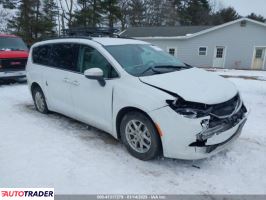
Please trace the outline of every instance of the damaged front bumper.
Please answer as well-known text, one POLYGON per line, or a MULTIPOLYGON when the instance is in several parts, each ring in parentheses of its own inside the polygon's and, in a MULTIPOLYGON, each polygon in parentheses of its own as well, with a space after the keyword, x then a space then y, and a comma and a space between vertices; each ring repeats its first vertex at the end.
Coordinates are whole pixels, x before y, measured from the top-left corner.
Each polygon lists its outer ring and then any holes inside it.
POLYGON ((200 159, 208 157, 217 153, 222 150, 227 148, 239 137, 244 126, 247 120, 247 116, 248 114, 247 110, 243 104, 239 110, 233 115, 229 116, 226 118, 218 118, 214 116, 210 116, 202 118, 196 119, 189 119, 179 115, 170 108, 166 107, 149 113, 155 123, 159 124, 163 134, 161 138, 162 142, 164 156, 166 157, 190 160, 200 159))
POLYGON ((224 141, 219 143, 207 145, 208 144, 200 145, 190 145, 192 148, 193 146, 197 149, 194 150, 203 153, 209 154, 216 151, 216 152, 225 148, 225 146, 228 146, 237 139, 240 135, 245 124, 247 120, 247 118, 244 118, 239 124, 237 127, 237 129, 233 135, 224 141))

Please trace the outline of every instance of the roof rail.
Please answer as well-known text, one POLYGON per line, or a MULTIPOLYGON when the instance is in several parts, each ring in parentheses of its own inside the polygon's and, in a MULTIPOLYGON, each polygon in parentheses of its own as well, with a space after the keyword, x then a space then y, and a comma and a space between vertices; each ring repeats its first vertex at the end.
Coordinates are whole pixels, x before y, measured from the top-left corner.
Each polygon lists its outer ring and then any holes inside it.
POLYGON ((42 41, 52 40, 63 39, 85 39, 92 40, 92 37, 86 36, 70 36, 60 35, 62 36, 58 36, 52 37, 42 38, 41 42, 42 41))
POLYGON ((66 36, 77 36, 102 37, 107 37, 105 36, 113 37, 117 37, 119 30, 120 29, 114 28, 96 27, 97 28, 87 27, 74 27, 67 29, 63 29, 63 35, 66 36))

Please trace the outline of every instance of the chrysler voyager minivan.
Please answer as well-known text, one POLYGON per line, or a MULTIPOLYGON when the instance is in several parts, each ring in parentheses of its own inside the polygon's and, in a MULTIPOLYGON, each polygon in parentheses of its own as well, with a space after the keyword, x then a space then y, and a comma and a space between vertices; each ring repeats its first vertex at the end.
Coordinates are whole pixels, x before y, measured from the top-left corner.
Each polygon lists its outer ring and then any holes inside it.
POLYGON ((107 37, 97 38, 80 38, 62 38, 43 41, 32 46, 26 69, 29 87, 37 110, 45 114, 51 111, 60 113, 105 131, 121 141, 132 155, 142 160, 149 160, 161 155, 166 157, 191 160, 205 158, 229 147, 238 137, 247 119, 247 110, 236 87, 229 81, 210 72, 187 65, 157 47, 145 42, 131 39, 111 38, 107 37))

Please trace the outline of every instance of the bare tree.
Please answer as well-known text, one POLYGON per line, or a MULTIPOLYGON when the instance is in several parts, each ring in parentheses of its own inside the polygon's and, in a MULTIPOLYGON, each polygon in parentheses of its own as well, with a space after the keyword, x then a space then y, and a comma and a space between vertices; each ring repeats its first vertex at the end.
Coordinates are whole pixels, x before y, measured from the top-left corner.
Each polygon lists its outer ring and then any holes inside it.
POLYGON ((61 19, 62 29, 65 29, 65 25, 66 25, 69 27, 72 25, 74 17, 74 9, 75 5, 73 4, 75 4, 74 0, 57 0, 59 1, 58 4, 60 5, 61 11, 61 19), (65 24, 65 20, 66 20, 66 24, 65 24))
POLYGON ((0 4, 0 32, 6 32, 7 30, 7 24, 9 17, 9 15, 6 9, 4 9, 0 4))

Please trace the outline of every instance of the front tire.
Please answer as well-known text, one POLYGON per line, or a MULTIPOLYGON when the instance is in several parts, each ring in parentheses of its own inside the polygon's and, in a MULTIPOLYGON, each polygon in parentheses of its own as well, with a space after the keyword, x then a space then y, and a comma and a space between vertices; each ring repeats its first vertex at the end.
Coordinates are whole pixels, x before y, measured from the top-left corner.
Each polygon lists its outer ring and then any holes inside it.
POLYGON ((45 96, 44 96, 43 92, 40 87, 36 87, 34 88, 32 93, 35 107, 37 111, 41 113, 46 114, 49 112, 46 102, 45 96))
POLYGON ((139 159, 144 161, 151 160, 158 156, 161 150, 161 142, 157 131, 152 121, 145 115, 139 112, 131 112, 126 114, 123 118, 121 122, 120 127, 121 138, 123 143, 131 155, 139 159))

